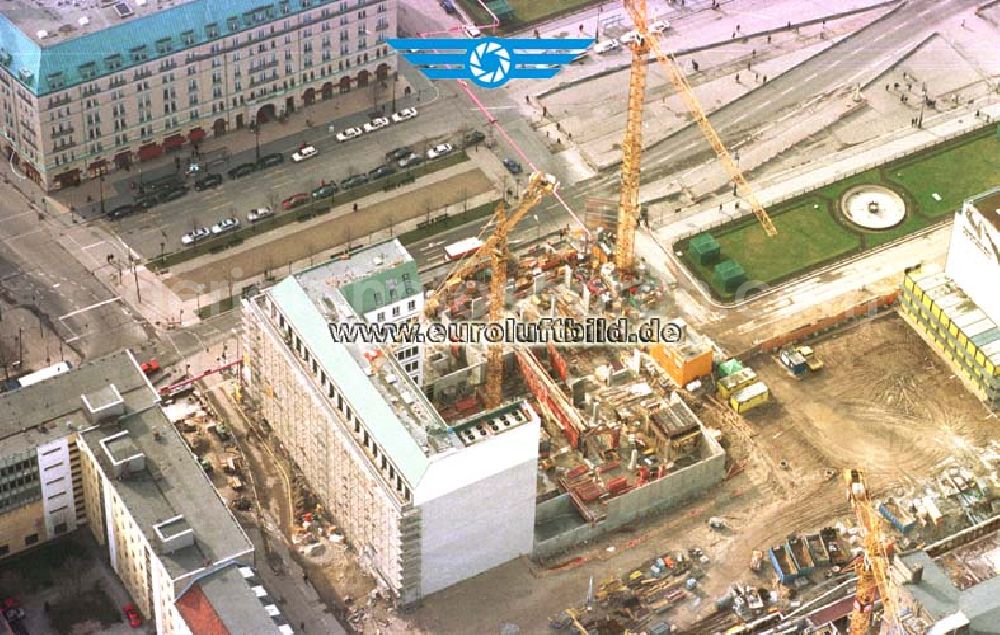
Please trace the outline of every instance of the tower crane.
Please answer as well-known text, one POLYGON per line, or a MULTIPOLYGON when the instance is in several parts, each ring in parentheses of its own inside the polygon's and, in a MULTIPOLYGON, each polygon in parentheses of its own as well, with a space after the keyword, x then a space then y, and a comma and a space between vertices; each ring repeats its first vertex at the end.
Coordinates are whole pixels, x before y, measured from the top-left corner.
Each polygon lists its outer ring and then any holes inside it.
MULTIPOLYGON (((493 233, 485 239, 482 247, 459 263, 442 284, 425 303, 424 310, 425 315, 433 314, 436 310, 444 291, 454 288, 476 270, 482 258, 489 257, 491 261, 491 277, 489 293, 489 321, 497 324, 503 317, 509 253, 507 240, 509 233, 544 196, 554 191, 558 184, 555 177, 536 171, 530 176, 520 202, 509 216, 506 212, 506 207, 502 200, 495 211, 493 233)), ((485 374, 486 378, 485 401, 489 409, 498 406, 502 398, 502 346, 496 344, 487 347, 485 374)))
POLYGON ((874 605, 877 597, 881 598, 883 606, 882 633, 898 633, 898 602, 895 588, 889 577, 890 555, 882 531, 882 521, 872 504, 863 472, 855 469, 845 469, 843 475, 848 491, 848 496, 863 535, 865 553, 854 561, 854 567, 857 577, 856 593, 849 628, 850 635, 868 635, 872 624, 874 605))
POLYGON ((769 216, 709 120, 693 91, 673 57, 664 52, 655 36, 649 30, 646 19, 646 0, 622 0, 640 36, 631 43, 632 57, 625 138, 622 145, 623 153, 621 188, 615 261, 618 269, 628 271, 634 266, 634 236, 639 214, 639 181, 641 158, 641 130, 643 101, 646 83, 646 65, 650 51, 657 58, 677 92, 682 98, 697 124, 735 185, 738 192, 750 205, 751 209, 769 237, 775 236, 777 231, 769 216))
MULTIPOLYGON (((554 176, 535 171, 529 178, 518 206, 508 215, 503 200, 498 204, 494 216, 493 233, 485 239, 482 246, 457 264, 445 280, 425 301, 423 313, 426 318, 435 314, 445 293, 455 288, 478 269, 483 259, 489 257, 491 262, 491 278, 489 290, 489 320, 493 323, 499 322, 503 317, 509 253, 507 239, 510 232, 543 197, 556 189, 558 182, 554 176)), ((488 409, 498 406, 502 399, 502 345, 496 344, 487 347, 485 375, 486 379, 485 402, 488 409)), ((395 346, 389 346, 385 356, 394 354, 395 346)), ((373 361, 373 372, 377 371, 379 362, 373 361)))

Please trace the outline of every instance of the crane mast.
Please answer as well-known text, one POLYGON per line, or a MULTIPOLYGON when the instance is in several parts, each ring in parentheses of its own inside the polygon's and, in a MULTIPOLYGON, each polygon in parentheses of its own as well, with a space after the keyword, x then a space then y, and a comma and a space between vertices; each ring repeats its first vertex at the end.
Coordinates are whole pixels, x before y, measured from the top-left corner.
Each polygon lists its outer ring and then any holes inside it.
MULTIPOLYGON (((709 120, 693 91, 673 57, 663 51, 659 43, 649 30, 646 21, 645 0, 624 0, 624 5, 630 15, 648 50, 657 58, 677 92, 682 98, 698 126, 736 187, 737 192, 748 202, 753 212, 769 237, 777 235, 777 230, 755 193, 709 120)), ((632 86, 630 81, 629 122, 635 117, 641 118, 641 111, 637 116, 633 111, 642 109, 642 97, 633 104, 632 86)), ((624 242, 631 248, 634 243, 634 223, 632 235, 623 238, 621 231, 623 223, 620 218, 618 243, 624 242)), ((629 149, 627 143, 623 146, 623 201, 625 196, 625 163, 629 158, 629 149)), ((632 72, 634 78, 636 70, 635 48, 633 48, 633 61, 632 72)), ((638 166, 636 166, 636 200, 638 200, 638 166)))
POLYGON ((894 586, 889 578, 890 557, 882 531, 882 522, 871 501, 863 473, 854 469, 845 469, 844 479, 848 489, 848 496, 864 537, 865 553, 853 562, 857 578, 855 598, 849 629, 850 635, 867 635, 871 629, 876 599, 881 598, 883 607, 882 632, 889 633, 897 632, 898 604, 894 586))

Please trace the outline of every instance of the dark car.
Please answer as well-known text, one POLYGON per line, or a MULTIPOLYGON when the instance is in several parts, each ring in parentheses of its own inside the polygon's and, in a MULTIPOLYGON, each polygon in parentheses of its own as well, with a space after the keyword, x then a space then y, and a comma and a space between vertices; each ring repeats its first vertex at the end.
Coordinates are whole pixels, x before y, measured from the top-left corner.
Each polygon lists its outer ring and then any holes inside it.
POLYGON ((107 213, 107 217, 115 220, 129 216, 139 211, 141 207, 135 204, 125 204, 112 209, 107 213))
POLYGON ((284 155, 280 153, 273 153, 261 157, 257 163, 262 168, 270 167, 279 165, 284 162, 284 155))
POLYGON ((341 181, 340 188, 344 190, 359 186, 367 183, 369 179, 368 175, 360 174, 359 175, 355 175, 341 181))
POLYGON ((208 174, 203 177, 195 181, 194 186, 196 190, 201 191, 221 185, 223 181, 222 175, 218 174, 208 174))
POLYGON ((369 179, 374 180, 390 175, 396 172, 396 168, 390 164, 386 164, 378 167, 370 171, 368 174, 369 179))
POLYGON ((299 193, 286 198, 282 203, 282 208, 286 210, 290 210, 298 207, 306 203, 310 200, 310 196, 303 193, 299 193))
POLYGON ((160 202, 166 202, 178 199, 184 196, 189 192, 189 188, 185 186, 181 186, 171 189, 165 190, 158 194, 158 198, 160 202))
POLYGON ((472 131, 465 134, 463 138, 463 143, 467 146, 475 145, 484 141, 486 137, 485 134, 480 131, 472 131))
POLYGON ((385 156, 388 161, 395 162, 400 160, 413 154, 413 151, 411 147, 403 146, 387 152, 385 156))
POLYGON ((253 163, 243 163, 229 170, 228 174, 230 179, 237 179, 248 175, 256 171, 257 165, 253 163))
POLYGON ((511 158, 506 158, 502 161, 504 166, 511 174, 516 175, 520 174, 522 172, 522 168, 521 164, 517 161, 511 158))
POLYGON ((338 190, 337 184, 329 183, 313 190, 311 194, 313 198, 317 199, 328 198, 333 196, 338 190))

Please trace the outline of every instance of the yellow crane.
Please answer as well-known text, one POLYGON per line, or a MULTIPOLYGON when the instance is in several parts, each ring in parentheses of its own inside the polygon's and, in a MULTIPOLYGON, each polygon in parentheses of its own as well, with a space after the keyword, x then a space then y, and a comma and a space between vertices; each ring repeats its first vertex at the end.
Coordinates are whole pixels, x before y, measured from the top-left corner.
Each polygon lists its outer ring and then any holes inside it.
POLYGON ((883 607, 882 632, 891 633, 898 632, 898 601, 895 588, 889 577, 890 556, 882 531, 882 520, 872 503, 863 473, 855 469, 845 469, 843 474, 850 501, 863 535, 865 553, 857 558, 854 563, 857 580, 855 598, 849 628, 850 635, 868 635, 871 628, 876 598, 881 598, 883 607))
POLYGON ((641 130, 643 101, 646 83, 646 65, 650 51, 656 56, 677 92, 682 98, 697 124, 735 185, 738 193, 746 200, 769 237, 777 235, 776 228, 740 169, 713 127, 678 65, 671 55, 664 52, 654 34, 650 32, 646 19, 646 0, 622 0, 634 24, 639 36, 631 42, 632 59, 626 130, 623 146, 622 176, 616 251, 616 269, 630 271, 634 264, 634 236, 639 214, 639 181, 641 158, 641 130))
MULTIPOLYGON (((491 323, 498 323, 503 316, 509 254, 507 240, 509 233, 544 196, 554 191, 558 184, 555 177, 539 172, 530 175, 519 205, 508 216, 505 204, 501 201, 495 210, 493 233, 485 239, 480 249, 459 262, 446 279, 424 303, 424 316, 430 316, 435 313, 445 292, 460 284, 479 268, 482 258, 490 257, 491 263, 491 274, 488 315, 491 323)), ((502 377, 502 345, 494 344, 487 347, 485 375, 486 379, 485 397, 486 407, 491 409, 501 403, 502 377)))

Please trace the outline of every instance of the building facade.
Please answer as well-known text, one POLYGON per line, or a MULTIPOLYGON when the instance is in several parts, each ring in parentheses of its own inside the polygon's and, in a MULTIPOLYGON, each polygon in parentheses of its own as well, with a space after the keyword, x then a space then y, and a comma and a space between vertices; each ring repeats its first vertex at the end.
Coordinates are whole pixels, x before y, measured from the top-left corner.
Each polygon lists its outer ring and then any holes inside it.
POLYGON ((272 430, 357 550, 362 564, 405 604, 532 551, 540 419, 526 402, 514 402, 446 426, 396 355, 389 357, 364 340, 336 341, 331 332, 338 325, 364 322, 366 317, 393 306, 415 294, 389 291, 401 278, 374 273, 345 281, 344 270, 365 271, 367 262, 382 260, 379 271, 397 270, 385 257, 384 245, 351 256, 352 263, 325 264, 283 281, 259 296, 243 301, 247 383, 245 396, 255 418, 272 430), (360 313, 348 298, 352 285, 366 293, 400 301, 361 306, 360 313))
POLYGON ((357 89, 388 91, 396 76, 396 55, 385 41, 396 36, 396 0, 176 0, 168 6, 140 0, 41 9, 30 0, 9 0, 0 11, 0 138, 6 158, 47 189, 56 189, 155 158, 228 131, 262 125, 300 108, 357 89))
POLYGON ((40 383, 0 395, 0 461, 12 486, 6 489, 0 514, 0 557, 10 555, 86 526, 105 551, 108 561, 138 607, 160 634, 225 633, 293 633, 280 611, 269 611, 244 576, 237 573, 253 564, 253 546, 162 409, 159 398, 129 351, 96 360, 40 383), (207 616, 214 620, 215 631, 200 629, 207 616), (196 599, 206 595, 214 600, 207 607, 196 599))
POLYGON ((900 313, 941 357, 945 359, 969 389, 993 408, 1000 408, 1000 282, 1000 189, 969 200, 956 215, 945 269, 932 265, 922 265, 905 271, 900 298, 900 313))

